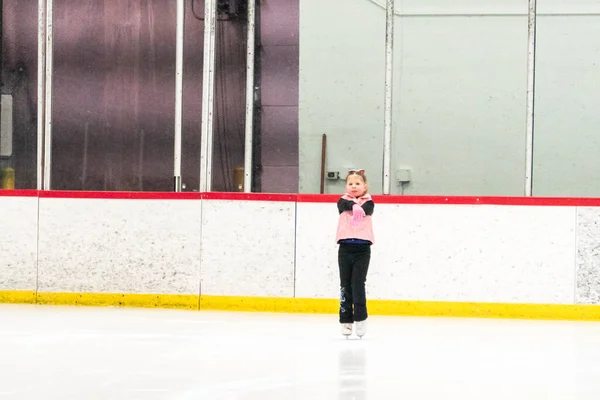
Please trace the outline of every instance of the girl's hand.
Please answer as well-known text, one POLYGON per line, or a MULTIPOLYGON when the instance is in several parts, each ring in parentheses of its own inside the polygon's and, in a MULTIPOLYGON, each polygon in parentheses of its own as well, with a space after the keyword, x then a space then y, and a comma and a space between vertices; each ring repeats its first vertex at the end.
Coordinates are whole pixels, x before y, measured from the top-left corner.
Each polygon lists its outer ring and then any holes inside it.
POLYGON ((361 206, 357 204, 354 204, 352 210, 353 214, 351 219, 351 223, 354 227, 355 226, 359 225, 365 215, 365 212, 361 206))

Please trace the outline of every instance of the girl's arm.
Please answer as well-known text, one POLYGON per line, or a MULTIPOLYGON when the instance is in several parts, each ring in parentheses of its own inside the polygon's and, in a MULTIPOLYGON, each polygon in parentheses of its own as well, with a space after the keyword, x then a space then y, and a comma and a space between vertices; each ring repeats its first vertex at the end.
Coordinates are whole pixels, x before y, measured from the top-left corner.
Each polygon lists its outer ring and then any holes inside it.
MULTIPOLYGON (((356 203, 353 201, 340 198, 337 203, 338 206, 338 210, 340 214, 345 211, 352 211, 352 208, 356 203)), ((374 203, 371 199, 362 205, 363 210, 365 211, 365 215, 372 215, 374 210, 374 203)))
POLYGON ((340 198, 337 203, 338 209, 338 210, 340 214, 345 211, 352 211, 352 208, 356 203, 353 201, 340 198))
POLYGON ((362 205, 363 210, 365 211, 365 215, 372 215, 374 210, 374 202, 371 200, 367 201, 362 205))

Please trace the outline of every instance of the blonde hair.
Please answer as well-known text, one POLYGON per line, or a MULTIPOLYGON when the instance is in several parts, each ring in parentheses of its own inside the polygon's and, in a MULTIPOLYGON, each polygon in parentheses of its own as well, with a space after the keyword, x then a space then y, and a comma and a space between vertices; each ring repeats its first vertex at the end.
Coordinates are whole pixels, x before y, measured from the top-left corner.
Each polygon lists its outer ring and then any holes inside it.
POLYGON ((357 175, 361 177, 366 185, 367 181, 367 179, 364 170, 349 170, 345 180, 347 182, 349 177, 353 175, 357 175))

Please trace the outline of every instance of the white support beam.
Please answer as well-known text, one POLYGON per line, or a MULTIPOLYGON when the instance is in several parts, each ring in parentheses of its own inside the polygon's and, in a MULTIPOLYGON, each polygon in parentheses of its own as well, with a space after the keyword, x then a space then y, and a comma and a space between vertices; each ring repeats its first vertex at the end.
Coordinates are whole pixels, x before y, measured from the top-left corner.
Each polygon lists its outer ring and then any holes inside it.
POLYGON ((184 34, 185 12, 185 0, 177 0, 176 35, 176 61, 175 92, 175 113, 174 148, 174 192, 182 192, 182 187, 181 168, 182 162, 181 158, 182 150, 182 128, 183 114, 182 110, 183 94, 183 54, 184 34))
POLYGON ((394 0, 387 0, 386 7, 386 29, 385 46, 386 50, 385 59, 385 87, 384 110, 384 138, 383 161, 383 194, 386 195, 390 194, 391 188, 391 166, 392 126, 392 102, 393 80, 394 36, 394 0))
POLYGON ((204 52, 203 75, 202 114, 201 148, 200 161, 200 181, 199 192, 207 192, 211 191, 212 181, 212 159, 213 137, 214 101, 215 66, 216 52, 215 40, 216 32, 216 18, 217 10, 216 6, 217 0, 205 0, 204 52))
POLYGON ((244 176, 244 192, 251 192, 252 188, 252 163, 254 116, 254 92, 255 56, 256 8, 256 0, 248 0, 247 40, 246 79, 246 108, 245 131, 244 176))
POLYGON ((37 190, 42 190, 44 179, 43 175, 44 159, 44 134, 45 120, 44 116, 45 108, 44 104, 45 96, 45 58, 46 28, 46 0, 38 0, 38 35, 37 40, 38 44, 37 67, 37 165, 37 190))
POLYGON ((534 134, 534 122, 535 80, 535 67, 536 45, 536 0, 529 0, 528 19, 528 63, 527 86, 527 92, 526 141, 526 159, 525 186, 524 195, 528 197, 532 196, 533 186, 533 156, 534 134))
POLYGON ((46 34, 45 39, 46 49, 45 75, 44 106, 44 155, 43 190, 51 190, 52 162, 52 90, 53 68, 53 0, 46 0, 46 34))

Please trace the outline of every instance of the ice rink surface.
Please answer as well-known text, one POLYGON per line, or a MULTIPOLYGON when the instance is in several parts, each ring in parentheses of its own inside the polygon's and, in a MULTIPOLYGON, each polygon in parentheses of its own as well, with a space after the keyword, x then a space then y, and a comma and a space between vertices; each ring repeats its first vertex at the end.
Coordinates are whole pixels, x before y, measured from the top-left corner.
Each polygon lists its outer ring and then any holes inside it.
POLYGON ((366 399, 544 399, 600 399, 600 324, 584 322, 558 322, 509 320, 384 317, 373 316, 369 320, 369 331, 362 340, 342 338, 335 315, 304 315, 210 312, 168 310, 0 305, 0 399, 280 399, 333 399, 337 400, 366 399))

